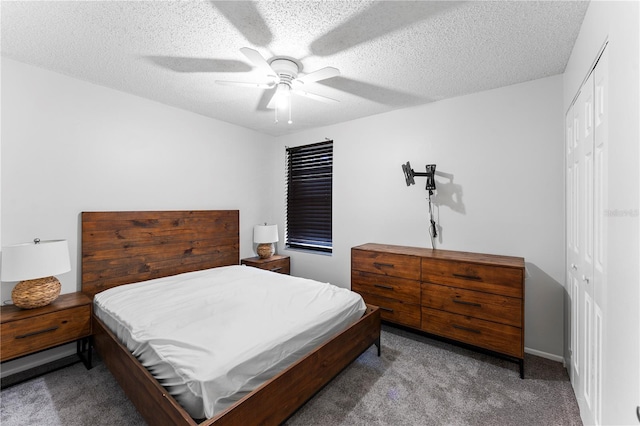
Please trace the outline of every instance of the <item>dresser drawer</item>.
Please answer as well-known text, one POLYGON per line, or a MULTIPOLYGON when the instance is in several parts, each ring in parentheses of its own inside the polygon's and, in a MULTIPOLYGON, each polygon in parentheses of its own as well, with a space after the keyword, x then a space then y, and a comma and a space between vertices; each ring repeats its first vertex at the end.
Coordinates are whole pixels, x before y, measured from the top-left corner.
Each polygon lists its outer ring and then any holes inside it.
POLYGON ((19 356, 35 352, 40 350, 76 340, 91 335, 91 305, 85 305, 77 307, 49 313, 14 321, 4 322, 1 326, 2 341, 0 345, 3 361, 19 356))
POLYGON ((519 298, 523 298, 523 269, 483 265, 465 262, 457 262, 438 259, 432 259, 422 258, 422 281, 441 284, 445 284, 473 290, 477 290, 519 298))
POLYGON ((375 274, 359 271, 352 271, 351 290, 360 293, 367 293, 403 301, 410 304, 420 305, 420 285, 419 281, 410 280, 402 278, 392 277, 375 274))
POLYGON ((422 283, 422 305, 426 307, 459 314, 510 325, 517 327, 522 327, 522 299, 445 286, 427 283, 422 283))
POLYGON ((355 270, 377 274, 416 280, 420 280, 420 258, 415 256, 379 252, 364 250, 352 249, 352 270, 355 270))
POLYGON ((388 321, 416 328, 420 328, 421 319, 420 305, 414 304, 406 304, 401 301, 379 296, 374 294, 360 293, 367 304, 378 306, 380 309, 382 319, 388 321))
POLYGON ((519 358, 524 358, 522 334, 522 329, 520 328, 479 319, 467 316, 450 313, 429 308, 422 306, 422 329, 427 332, 490 350, 519 358))

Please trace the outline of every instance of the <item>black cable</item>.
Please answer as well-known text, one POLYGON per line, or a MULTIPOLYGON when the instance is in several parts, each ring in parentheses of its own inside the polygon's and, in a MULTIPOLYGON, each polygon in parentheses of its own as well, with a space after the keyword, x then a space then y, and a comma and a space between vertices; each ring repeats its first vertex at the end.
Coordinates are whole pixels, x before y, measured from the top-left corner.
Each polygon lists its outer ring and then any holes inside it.
POLYGON ((429 218, 430 220, 429 233, 431 237, 431 242, 432 248, 435 248, 434 243, 434 238, 437 238, 437 230, 435 221, 433 219, 433 215, 431 197, 433 195, 433 191, 429 189, 429 195, 428 199, 429 207, 429 218))

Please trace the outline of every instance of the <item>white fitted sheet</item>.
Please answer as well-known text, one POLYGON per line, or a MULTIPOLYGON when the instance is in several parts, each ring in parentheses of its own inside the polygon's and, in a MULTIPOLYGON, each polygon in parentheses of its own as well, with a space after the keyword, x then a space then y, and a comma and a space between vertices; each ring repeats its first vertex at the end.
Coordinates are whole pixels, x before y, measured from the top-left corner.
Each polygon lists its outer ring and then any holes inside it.
POLYGON ((94 301, 95 313, 117 336, 162 385, 168 390, 193 418, 211 418, 361 317, 366 309, 365 303, 357 293, 325 283, 275 273, 251 267, 237 265, 194 272, 112 288, 96 295, 94 301))

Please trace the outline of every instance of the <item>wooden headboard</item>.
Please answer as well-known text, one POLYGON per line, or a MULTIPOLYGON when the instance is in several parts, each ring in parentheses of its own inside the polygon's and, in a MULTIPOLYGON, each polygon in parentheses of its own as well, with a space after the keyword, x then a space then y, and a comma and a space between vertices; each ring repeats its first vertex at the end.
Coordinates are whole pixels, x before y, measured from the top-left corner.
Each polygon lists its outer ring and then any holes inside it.
POLYGON ((91 297, 101 291, 115 286, 215 267, 239 264, 239 210, 220 210, 216 211, 151 211, 129 212, 85 212, 81 213, 82 233, 82 291, 91 297))

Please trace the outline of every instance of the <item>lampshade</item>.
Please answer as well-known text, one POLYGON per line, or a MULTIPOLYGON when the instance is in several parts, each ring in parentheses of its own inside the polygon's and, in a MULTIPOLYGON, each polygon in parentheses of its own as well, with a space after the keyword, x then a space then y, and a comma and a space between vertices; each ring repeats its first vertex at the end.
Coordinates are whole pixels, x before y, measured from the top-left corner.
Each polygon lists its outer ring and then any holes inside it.
POLYGON ((1 281, 15 281, 28 280, 56 275, 71 271, 68 245, 66 240, 56 240, 40 241, 37 239, 33 242, 20 244, 4 247, 2 249, 2 268, 0 278, 1 281))
POLYGON ((278 234, 278 229, 277 225, 268 225, 256 225, 254 228, 254 242, 259 244, 268 243, 273 243, 279 241, 278 234))

